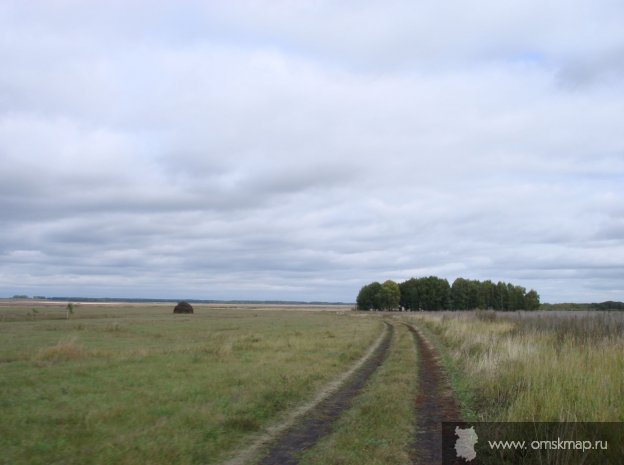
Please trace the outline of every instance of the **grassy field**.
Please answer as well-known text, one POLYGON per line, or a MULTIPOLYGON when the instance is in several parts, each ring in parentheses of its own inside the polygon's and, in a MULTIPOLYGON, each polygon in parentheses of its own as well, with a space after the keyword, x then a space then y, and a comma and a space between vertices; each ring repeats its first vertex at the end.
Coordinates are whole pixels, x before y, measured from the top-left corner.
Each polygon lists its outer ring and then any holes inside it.
POLYGON ((408 464, 415 422, 414 400, 417 394, 418 355, 412 337, 400 320, 419 326, 440 353, 466 420, 511 421, 624 421, 624 313, 540 312, 420 312, 413 314, 356 313, 341 307, 197 306, 194 315, 172 315, 172 305, 78 305, 69 320, 63 305, 47 306, 32 304, 0 308, 0 465, 41 464, 217 464, 231 458, 310 399, 357 362, 382 332, 384 320, 394 322, 394 337, 386 359, 353 400, 353 404, 336 422, 331 433, 301 455, 301 465, 408 464))
POLYGON ((451 374, 456 392, 468 419, 484 421, 624 421, 624 312, 594 312, 590 313, 562 312, 515 312, 511 313, 479 312, 446 312, 420 314, 409 318, 418 322, 429 331, 430 338, 436 342, 451 374))
POLYGON ((242 447, 247 437, 279 418, 280 414, 308 397, 355 361, 381 332, 382 324, 379 319, 360 318, 347 313, 291 311, 260 308, 229 308, 197 307, 195 315, 171 315, 171 306, 104 306, 77 306, 72 319, 66 320, 63 307, 45 307, 34 312, 29 308, 2 308, 3 320, 0 324, 0 410, 0 463, 5 464, 165 464, 218 463, 227 452, 242 447))

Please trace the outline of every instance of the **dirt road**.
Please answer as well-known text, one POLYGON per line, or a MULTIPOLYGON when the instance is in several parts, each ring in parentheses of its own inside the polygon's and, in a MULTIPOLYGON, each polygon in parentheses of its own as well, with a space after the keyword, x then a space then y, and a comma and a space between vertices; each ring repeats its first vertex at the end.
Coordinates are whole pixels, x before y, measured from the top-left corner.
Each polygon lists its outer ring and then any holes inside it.
POLYGON ((407 325, 413 335, 419 354, 418 385, 418 393, 415 403, 416 429, 413 443, 411 447, 410 456, 414 465, 436 465, 441 463, 441 421, 459 421, 460 417, 458 406, 453 396, 445 371, 441 365, 435 350, 425 338, 420 330, 412 325, 407 325))
POLYGON ((298 461, 298 453, 311 447, 321 438, 330 432, 333 424, 344 411, 350 407, 353 399, 364 386, 366 382, 385 359, 392 340, 394 328, 389 324, 388 330, 384 339, 370 359, 341 387, 332 395, 320 403, 284 434, 277 441, 259 463, 261 465, 296 465, 298 461))

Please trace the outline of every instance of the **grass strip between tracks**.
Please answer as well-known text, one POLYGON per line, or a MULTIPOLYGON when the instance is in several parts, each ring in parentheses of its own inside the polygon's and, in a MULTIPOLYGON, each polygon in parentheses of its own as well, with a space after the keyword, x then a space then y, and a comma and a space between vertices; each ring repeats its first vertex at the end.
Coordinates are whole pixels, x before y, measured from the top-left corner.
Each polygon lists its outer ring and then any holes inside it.
POLYGON ((417 388, 417 355, 411 335, 404 325, 395 325, 395 333, 394 342, 384 363, 370 379, 365 389, 354 399, 352 407, 341 416, 334 426, 334 433, 321 440, 317 445, 304 453, 299 465, 363 465, 367 464, 386 465, 410 464, 409 449, 414 433, 414 400, 417 388))

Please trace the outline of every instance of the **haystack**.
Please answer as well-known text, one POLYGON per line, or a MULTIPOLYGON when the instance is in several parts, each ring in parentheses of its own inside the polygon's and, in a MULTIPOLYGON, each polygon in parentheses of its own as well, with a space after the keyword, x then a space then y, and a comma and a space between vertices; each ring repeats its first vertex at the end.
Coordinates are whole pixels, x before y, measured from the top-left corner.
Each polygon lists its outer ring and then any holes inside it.
POLYGON ((185 301, 182 301, 178 303, 174 309, 173 313, 194 313, 194 309, 193 308, 189 303, 185 301))

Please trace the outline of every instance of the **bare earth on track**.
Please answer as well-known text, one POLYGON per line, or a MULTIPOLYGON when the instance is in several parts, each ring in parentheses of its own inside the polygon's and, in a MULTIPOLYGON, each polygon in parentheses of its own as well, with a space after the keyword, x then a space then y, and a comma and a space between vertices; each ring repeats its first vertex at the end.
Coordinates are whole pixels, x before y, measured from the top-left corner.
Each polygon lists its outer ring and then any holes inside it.
POLYGON ((416 431, 410 454, 413 465, 436 465, 441 463, 442 457, 441 430, 441 423, 445 421, 460 421, 460 416, 458 406, 449 385, 446 373, 440 362, 435 350, 418 329, 411 325, 407 325, 413 335, 419 353, 418 388, 418 393, 415 404, 416 418, 416 431))

